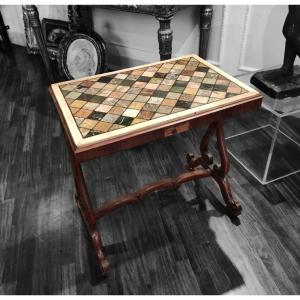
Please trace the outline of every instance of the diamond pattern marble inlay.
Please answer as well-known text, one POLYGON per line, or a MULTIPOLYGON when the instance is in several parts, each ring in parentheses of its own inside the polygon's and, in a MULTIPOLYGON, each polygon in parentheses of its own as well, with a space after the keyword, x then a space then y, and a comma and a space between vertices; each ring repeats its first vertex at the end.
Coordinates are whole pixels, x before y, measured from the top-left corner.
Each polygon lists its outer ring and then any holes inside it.
POLYGON ((60 89, 83 137, 84 138, 115 130, 182 111, 242 94, 248 91, 192 57, 186 58, 158 63, 148 67, 143 67, 128 71, 123 71, 105 76, 101 75, 84 80, 80 80, 60 85, 60 89))

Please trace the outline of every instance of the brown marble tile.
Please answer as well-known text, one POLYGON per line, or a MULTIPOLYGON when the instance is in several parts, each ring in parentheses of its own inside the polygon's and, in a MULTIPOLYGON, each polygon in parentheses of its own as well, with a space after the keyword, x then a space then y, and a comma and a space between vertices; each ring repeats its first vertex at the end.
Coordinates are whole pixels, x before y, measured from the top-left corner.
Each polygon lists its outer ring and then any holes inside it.
POLYGON ((154 112, 141 110, 137 117, 137 118, 141 119, 150 120, 154 114, 154 112))
POLYGON ((92 112, 92 111, 84 109, 80 109, 80 110, 76 112, 74 116, 79 117, 87 118, 92 112))

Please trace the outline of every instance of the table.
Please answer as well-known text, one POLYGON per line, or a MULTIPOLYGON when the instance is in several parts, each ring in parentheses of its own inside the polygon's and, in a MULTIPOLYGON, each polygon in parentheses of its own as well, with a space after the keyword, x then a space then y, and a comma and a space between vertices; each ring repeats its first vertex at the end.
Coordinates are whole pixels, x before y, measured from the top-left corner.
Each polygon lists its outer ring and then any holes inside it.
MULTIPOLYGON (((158 36, 159 51, 161 60, 168 59, 172 57, 172 49, 173 31, 171 28, 171 21, 175 14, 186 7, 189 7, 186 5, 153 5, 101 5, 102 8, 152 15, 159 21, 159 28, 157 32, 158 36)), ((35 5, 23 5, 22 9, 27 48, 28 53, 33 54, 40 52, 47 72, 50 83, 54 82, 54 74, 48 56, 55 58, 57 55, 57 50, 51 49, 46 47, 41 27, 38 10, 35 5)), ((68 5, 68 17, 72 30, 92 30, 92 16, 91 12, 92 6, 68 5)), ((213 11, 212 5, 201 5, 200 16, 200 22, 199 55, 204 58, 206 58, 213 11)))
MULTIPOLYGON (((190 7, 187 5, 104 5, 100 7, 102 7, 105 9, 110 9, 129 12, 143 14, 151 15, 155 17, 159 22, 158 37, 159 51, 161 60, 169 59, 172 55, 172 49, 173 31, 171 28, 171 21, 175 14, 185 8, 190 7)), ((213 11, 212 5, 201 5, 200 16, 200 25, 199 54, 202 58, 206 58, 207 54, 208 43, 212 17, 213 11)))
POLYGON ((108 260, 105 256, 100 234, 95 225, 98 219, 125 205, 137 202, 148 195, 160 189, 175 189, 185 182, 211 176, 217 183, 222 193, 229 214, 236 216, 241 213, 241 205, 233 199, 229 183, 226 176, 229 170, 229 161, 224 140, 223 119, 260 108, 262 96, 256 91, 195 55, 191 55, 178 58, 104 74, 50 85, 49 89, 61 121, 64 131, 73 172, 76 189, 75 198, 84 220, 102 271, 107 272, 109 268, 108 260), (136 192, 117 197, 99 208, 92 208, 81 166, 82 162, 141 145, 146 143, 208 124, 208 128, 200 143, 200 154, 197 158, 194 154, 186 154, 186 171, 175 178, 165 178, 159 181, 144 186, 136 192), (220 159, 220 164, 216 163, 208 150, 209 142, 215 133, 220 159))
MULTIPOLYGON (((256 119, 259 119, 259 124, 252 123, 250 127, 246 129, 239 130, 232 135, 226 138, 229 153, 255 178, 262 184, 265 185, 296 173, 300 171, 300 159, 298 159, 300 151, 300 140, 295 137, 291 131, 291 126, 285 126, 284 121, 292 117, 300 116, 300 101, 299 97, 288 97, 284 99, 275 99, 262 92, 263 97, 262 108, 256 115, 256 119), (250 143, 255 140, 255 144, 250 143)), ((255 72, 248 72, 235 78, 247 84, 250 84, 250 79, 255 72)))

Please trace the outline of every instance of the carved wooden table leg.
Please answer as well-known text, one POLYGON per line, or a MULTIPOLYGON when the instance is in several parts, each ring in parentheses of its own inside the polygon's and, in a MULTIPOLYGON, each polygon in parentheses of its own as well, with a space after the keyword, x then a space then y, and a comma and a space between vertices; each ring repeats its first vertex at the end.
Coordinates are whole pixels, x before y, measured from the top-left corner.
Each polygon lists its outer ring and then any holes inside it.
POLYGON ((211 123, 201 141, 200 145, 200 149, 201 157, 195 158, 193 154, 187 154, 187 164, 186 168, 189 170, 193 170, 200 165, 206 169, 210 169, 212 171, 211 175, 219 186, 229 214, 236 216, 241 213, 241 208, 240 204, 233 199, 230 187, 230 185, 226 176, 228 174, 230 165, 229 162, 228 155, 225 144, 223 125, 222 121, 211 123), (218 165, 213 163, 213 159, 212 155, 208 151, 208 146, 211 139, 214 134, 216 134, 217 140, 218 149, 220 157, 220 164, 218 165))
POLYGON ((159 21, 160 27, 158 30, 158 38, 159 46, 160 60, 163 60, 170 59, 172 54, 172 49, 173 31, 170 26, 171 20, 173 17, 173 15, 169 16, 158 16, 155 18, 159 21))
POLYGON ((213 12, 213 10, 212 5, 203 5, 202 7, 201 5, 200 22, 200 30, 199 49, 199 56, 205 59, 206 59, 208 46, 211 23, 213 12))
POLYGON ((90 236, 93 247, 96 253, 97 259, 101 270, 103 274, 107 273, 109 269, 109 264, 107 259, 104 253, 103 248, 101 237, 99 232, 96 227, 96 218, 89 197, 82 170, 80 163, 77 161, 75 156, 72 151, 71 147, 67 141, 68 146, 68 150, 72 168, 76 189, 75 199, 80 210, 82 216, 87 228, 87 230, 90 236))
POLYGON ((223 122, 219 120, 216 124, 216 132, 218 148, 220 156, 221 164, 220 166, 214 165, 213 170, 212 176, 218 184, 221 190, 222 195, 230 214, 236 216, 240 214, 242 209, 240 204, 233 199, 231 191, 230 185, 226 176, 228 174, 230 166, 227 149, 226 148, 224 136, 223 122))

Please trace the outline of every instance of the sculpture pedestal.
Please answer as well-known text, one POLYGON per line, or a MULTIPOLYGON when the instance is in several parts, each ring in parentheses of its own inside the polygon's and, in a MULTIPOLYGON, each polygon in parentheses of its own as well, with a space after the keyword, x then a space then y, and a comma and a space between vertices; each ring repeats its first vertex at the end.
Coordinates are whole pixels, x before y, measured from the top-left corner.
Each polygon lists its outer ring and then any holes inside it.
MULTIPOLYGON (((228 151, 235 160, 255 178, 262 184, 265 185, 296 173, 300 172, 300 142, 298 121, 300 117, 300 97, 288 97, 284 99, 275 99, 262 92, 263 98, 262 109, 251 114, 245 115, 239 120, 243 126, 236 126, 232 120, 231 131, 232 135, 226 137, 228 151)), ((250 72, 236 77, 246 84, 257 75, 250 72)), ((267 71, 259 73, 267 73, 267 71)))
POLYGON ((277 99, 281 99, 289 97, 295 97, 300 95, 300 66, 294 66, 294 74, 289 76, 278 76, 278 70, 280 69, 275 69, 271 70, 258 72, 254 74, 251 78, 250 82, 259 89, 271 97, 277 99))

